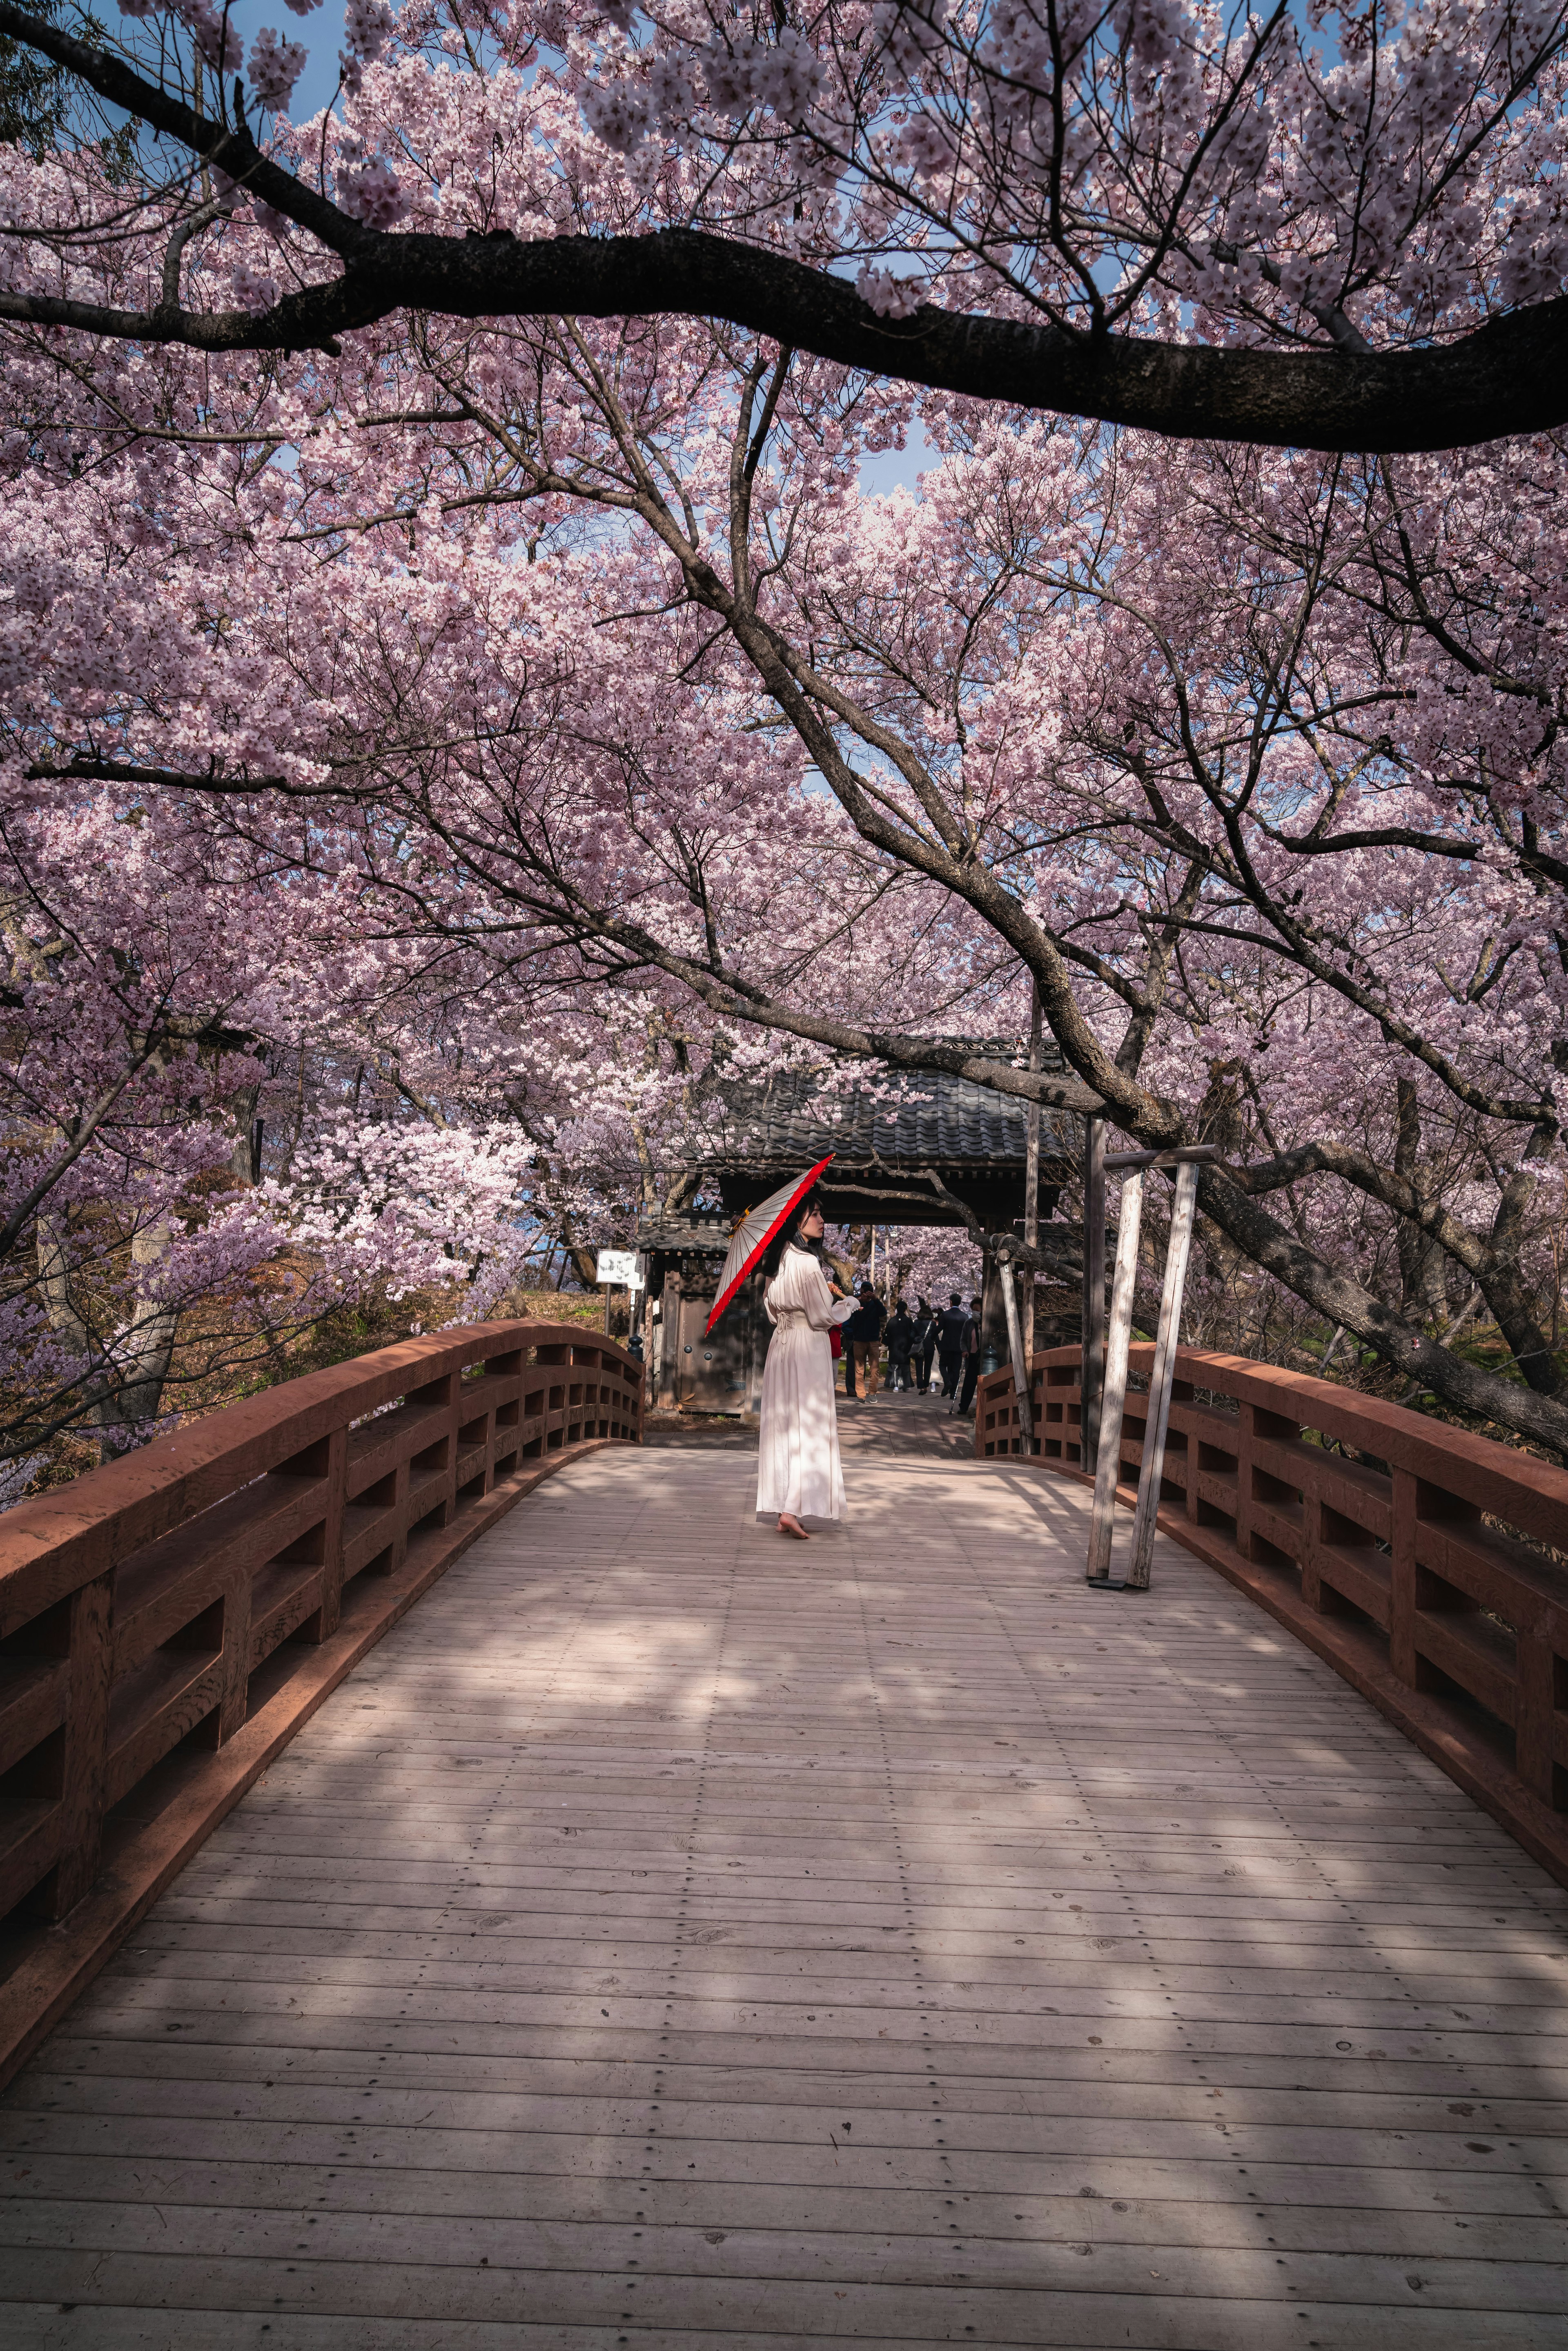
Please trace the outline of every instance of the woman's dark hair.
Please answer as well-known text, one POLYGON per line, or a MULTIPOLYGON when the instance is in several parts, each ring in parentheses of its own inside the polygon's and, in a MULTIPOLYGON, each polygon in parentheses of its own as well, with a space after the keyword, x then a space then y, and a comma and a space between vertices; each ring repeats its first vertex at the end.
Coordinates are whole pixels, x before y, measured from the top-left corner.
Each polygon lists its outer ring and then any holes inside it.
MULTIPOLYGON (((799 1240, 800 1224, 812 1208, 821 1207, 813 1189, 799 1202, 769 1244, 762 1260, 761 1271, 764 1281, 771 1280, 779 1271, 785 1251, 791 1243, 799 1240)), ((799 1244, 817 1253, 810 1241, 799 1244)))

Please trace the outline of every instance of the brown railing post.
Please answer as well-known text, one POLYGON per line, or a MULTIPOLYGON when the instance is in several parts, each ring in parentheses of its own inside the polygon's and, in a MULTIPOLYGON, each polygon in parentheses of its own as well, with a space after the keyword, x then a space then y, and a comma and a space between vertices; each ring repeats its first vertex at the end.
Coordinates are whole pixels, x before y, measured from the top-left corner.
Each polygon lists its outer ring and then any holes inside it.
POLYGON ((334 1429, 270 1472, 273 1481, 298 1480, 308 1489, 319 1489, 313 1496, 321 1514, 280 1556, 283 1562, 314 1564, 318 1569, 316 1606, 298 1623, 291 1638, 317 1646, 329 1637, 339 1623, 343 1576, 342 1539, 346 1489, 347 1429, 334 1429))
POLYGON ((212 1743, 217 1747, 236 1734, 245 1723, 247 1710, 252 1635, 250 1605, 252 1579, 247 1573, 236 1573, 227 1579, 222 1599, 221 1680, 219 1702, 213 1719, 212 1743))
POLYGON ((392 1507, 394 1513, 387 1571, 393 1573, 406 1563, 410 1526, 410 1504, 412 1472, 407 1458, 399 1461, 392 1474, 392 1507))
MULTIPOLYGON (((58 1857, 39 1887, 35 1906, 47 1918, 62 1918, 86 1895, 99 1871, 107 1790, 110 1708, 112 1666, 112 1577, 101 1574, 71 1593, 67 1604, 68 1676, 65 1718, 58 1733, 58 1762, 47 1756, 40 1760, 40 1774, 57 1779, 58 1805, 56 1847, 58 1857)), ((39 1786, 37 1793, 57 1792, 39 1786)))
POLYGON ((340 1618, 344 1571, 343 1528, 347 1487, 348 1434, 346 1427, 337 1427, 329 1437, 323 1532, 322 1597, 319 1621, 321 1639, 336 1631, 340 1618))
MULTIPOLYGON (((505 1409, 511 1416, 507 1425, 508 1428, 517 1426, 521 1408, 520 1399, 492 1404, 487 1411, 486 1422, 485 1493, 493 1491, 497 1470, 497 1441, 501 1426, 499 1415, 505 1409)), ((507 1353, 484 1359, 484 1372, 486 1378, 520 1383, 524 1365, 522 1350, 514 1350, 507 1353)))
POLYGON ((1254 1406, 1244 1400, 1239 1406, 1236 1437, 1236 1490, 1234 1539, 1236 1548, 1244 1560, 1252 1558, 1253 1522, 1251 1506, 1253 1491, 1254 1447, 1254 1406))
POLYGON ((1389 1653, 1392 1670, 1406 1687, 1414 1690, 1418 1685, 1418 1658, 1416 1646, 1416 1544, 1417 1480, 1413 1471, 1396 1467, 1392 1478, 1392 1521, 1389 1653))
POLYGON ((1517 1708, 1515 1768, 1527 1787, 1548 1806, 1563 1810, 1562 1771, 1555 1760, 1556 1730, 1561 1699, 1568 1691, 1559 1692, 1563 1671, 1551 1643, 1536 1626, 1521 1625, 1516 1631, 1517 1708))

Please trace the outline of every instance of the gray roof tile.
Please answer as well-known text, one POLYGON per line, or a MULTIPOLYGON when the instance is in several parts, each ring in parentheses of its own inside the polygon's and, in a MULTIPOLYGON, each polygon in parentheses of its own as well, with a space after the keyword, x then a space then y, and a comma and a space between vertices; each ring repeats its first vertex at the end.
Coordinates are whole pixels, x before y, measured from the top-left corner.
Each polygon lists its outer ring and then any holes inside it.
MULTIPOLYGON (((947 1073, 884 1073, 860 1088, 828 1093, 816 1072, 784 1069, 759 1086, 726 1086, 722 1099, 709 1105, 715 1118, 704 1160, 711 1169, 803 1166, 831 1150, 842 1167, 931 1164, 971 1167, 1022 1165, 1026 1148, 1026 1106, 1017 1099, 947 1073)), ((1046 1158, 1077 1157, 1080 1146, 1076 1120, 1069 1113, 1049 1111, 1042 1113, 1041 1148, 1046 1158)), ((994 1046, 998 1058, 1025 1061, 1018 1047, 994 1046)), ((1061 1066, 1053 1048, 1046 1067, 1061 1066)))

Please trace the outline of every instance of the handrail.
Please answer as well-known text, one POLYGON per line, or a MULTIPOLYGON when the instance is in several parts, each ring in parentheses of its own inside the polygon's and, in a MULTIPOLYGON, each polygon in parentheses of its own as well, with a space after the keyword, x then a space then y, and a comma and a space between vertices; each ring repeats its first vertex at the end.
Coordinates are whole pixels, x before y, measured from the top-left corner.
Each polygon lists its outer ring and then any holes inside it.
MULTIPOLYGON (((1157 1525, 1254 1598, 1361 1689, 1566 1884, 1568 1878, 1568 1568, 1534 1545, 1568 1554, 1568 1472, 1523 1453, 1337 1384, 1234 1356, 1178 1349, 1157 1525)), ((1030 1381, 1041 1468, 1082 1479, 1080 1348, 1045 1350, 1030 1357, 1030 1381)), ((975 1452, 982 1459, 1019 1454, 1019 1418, 1010 1367, 977 1383, 975 1452)), ((1146 1397, 1128 1392, 1120 1460, 1134 1487, 1142 1458, 1146 1397)), ((1147 1382, 1155 1350, 1145 1343, 1132 1349, 1132 1369, 1147 1382)))
POLYGON ((0 2076, 37 2036, 38 2000, 26 1921, 112 1917, 75 1934, 85 1956, 57 2011, 156 1892, 336 1682, 474 1539, 552 1468, 594 1444, 643 1439, 643 1368, 616 1342, 570 1324, 520 1321, 468 1326, 413 1340, 277 1386, 16 1507, 0 1520, 0 2076))

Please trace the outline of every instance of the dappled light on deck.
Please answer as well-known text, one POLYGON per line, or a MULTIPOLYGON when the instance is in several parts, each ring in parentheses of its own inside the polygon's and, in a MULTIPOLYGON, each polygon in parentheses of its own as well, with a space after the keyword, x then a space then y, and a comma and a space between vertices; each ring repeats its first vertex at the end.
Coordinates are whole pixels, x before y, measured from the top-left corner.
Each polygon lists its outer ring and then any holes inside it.
POLYGON ((608 1451, 568 1468, 492 1529, 352 1674, 205 1846, 5 2097, 7 2344, 490 2351, 490 2346, 975 2343, 1270 2351, 1272 2346, 1540 2346, 1562 2322, 1562 2044, 1568 1896, 1435 1766, 1247 1599, 1161 1537, 1152 1593, 1113 1604, 1082 1586, 1087 1493, 1019 1461, 980 1464, 907 1441, 925 1408, 910 1403, 848 1437, 849 1521, 807 1546, 787 1547, 754 1515, 754 1458, 740 1447, 608 1451))

